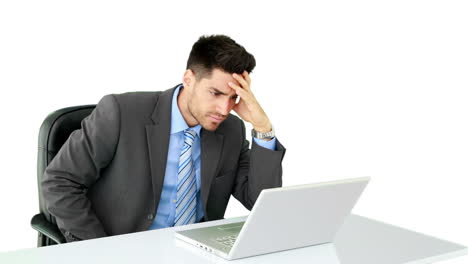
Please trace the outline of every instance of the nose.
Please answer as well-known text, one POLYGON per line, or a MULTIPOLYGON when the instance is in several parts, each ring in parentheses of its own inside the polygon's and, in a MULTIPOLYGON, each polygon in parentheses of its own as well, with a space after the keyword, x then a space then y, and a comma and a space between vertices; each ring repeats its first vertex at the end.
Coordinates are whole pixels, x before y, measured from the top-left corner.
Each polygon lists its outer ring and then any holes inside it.
POLYGON ((229 113, 232 107, 231 105, 231 101, 229 99, 227 100, 220 100, 220 102, 218 104, 217 110, 219 114, 222 114, 223 116, 227 116, 229 113))

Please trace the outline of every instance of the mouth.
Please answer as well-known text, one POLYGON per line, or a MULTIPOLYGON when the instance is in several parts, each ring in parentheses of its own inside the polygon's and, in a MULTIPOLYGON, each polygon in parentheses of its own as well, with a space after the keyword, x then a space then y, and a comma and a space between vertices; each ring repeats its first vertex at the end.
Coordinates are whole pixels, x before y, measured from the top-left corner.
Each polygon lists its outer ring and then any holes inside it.
POLYGON ((214 122, 216 123, 220 123, 225 120, 223 119, 225 118, 216 117, 218 116, 209 115, 210 119, 214 122))

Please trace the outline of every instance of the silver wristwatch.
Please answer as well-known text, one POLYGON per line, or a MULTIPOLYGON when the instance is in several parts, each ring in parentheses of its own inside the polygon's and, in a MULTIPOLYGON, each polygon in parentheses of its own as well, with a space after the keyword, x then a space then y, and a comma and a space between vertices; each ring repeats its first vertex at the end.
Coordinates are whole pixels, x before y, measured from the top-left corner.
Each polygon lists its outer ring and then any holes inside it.
POLYGON ((275 132, 273 127, 272 125, 272 130, 269 132, 263 133, 256 131, 253 128, 251 134, 253 135, 251 136, 259 139, 270 139, 274 137, 275 136, 275 132))

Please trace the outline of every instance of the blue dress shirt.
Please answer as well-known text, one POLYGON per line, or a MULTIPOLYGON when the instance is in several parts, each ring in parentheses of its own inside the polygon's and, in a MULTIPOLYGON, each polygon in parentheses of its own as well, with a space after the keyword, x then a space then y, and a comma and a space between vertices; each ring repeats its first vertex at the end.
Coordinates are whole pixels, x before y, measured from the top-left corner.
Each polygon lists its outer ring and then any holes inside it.
MULTIPOLYGON (((149 229, 157 229, 161 228, 172 227, 174 223, 177 195, 177 173, 180 153, 184 143, 184 130, 189 128, 184 119, 178 107, 177 99, 180 89, 184 85, 180 84, 176 89, 172 98, 171 121, 171 128, 167 161, 163 186, 158 208, 155 219, 149 229)), ((200 135, 201 125, 199 124, 191 128, 197 135, 192 146, 192 158, 194 162, 196 176, 197 196, 197 207, 196 215, 198 223, 204 216, 200 192, 201 181, 200 172, 200 135)), ((276 138, 266 141, 254 138, 255 142, 260 146, 273 150, 276 148, 276 138)))

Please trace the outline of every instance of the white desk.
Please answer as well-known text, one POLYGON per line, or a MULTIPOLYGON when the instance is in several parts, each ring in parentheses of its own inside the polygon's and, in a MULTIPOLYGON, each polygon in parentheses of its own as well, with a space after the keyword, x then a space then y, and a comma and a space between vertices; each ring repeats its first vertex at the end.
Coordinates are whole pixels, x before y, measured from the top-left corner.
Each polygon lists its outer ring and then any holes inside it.
MULTIPOLYGON (((182 227, 142 232, 40 248, 22 250, 0 254, 0 263, 65 263, 69 264, 80 263, 172 263, 295 263, 342 264, 404 264, 430 263, 468 254, 468 248, 463 246, 414 232, 356 215, 351 215, 340 230, 334 243, 325 244, 230 261, 224 260, 174 238, 174 231, 188 228, 182 227)), ((227 223, 242 221, 244 217, 197 224, 197 226, 209 226, 220 222, 227 223)))

